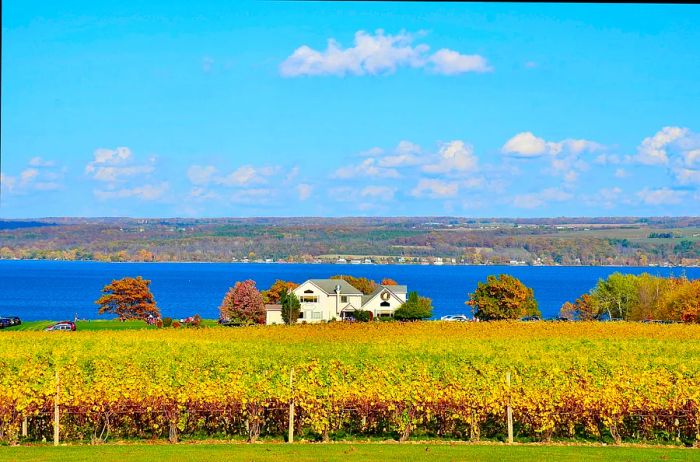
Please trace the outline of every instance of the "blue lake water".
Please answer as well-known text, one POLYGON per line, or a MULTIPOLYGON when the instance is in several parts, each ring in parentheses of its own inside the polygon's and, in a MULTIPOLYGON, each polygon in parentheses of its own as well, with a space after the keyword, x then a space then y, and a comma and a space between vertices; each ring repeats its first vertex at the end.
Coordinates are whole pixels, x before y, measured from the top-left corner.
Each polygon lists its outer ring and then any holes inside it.
POLYGON ((206 318, 217 318, 219 305, 228 288, 239 280, 254 279, 260 289, 268 288, 275 278, 300 282, 310 278, 324 278, 337 274, 349 274, 378 280, 389 277, 433 299, 435 318, 447 314, 471 313, 465 304, 467 294, 475 289, 478 281, 484 281, 489 274, 507 273, 517 277, 533 289, 544 317, 556 316, 562 304, 590 290, 598 280, 616 271, 638 274, 644 272, 663 276, 684 274, 691 278, 700 278, 700 268, 535 267, 523 266, 445 266, 377 265, 199 263, 117 263, 38 261, 0 261, 0 315, 19 315, 23 320, 55 320, 72 318, 76 312, 80 318, 99 319, 94 301, 101 295, 100 289, 113 279, 140 275, 152 281, 151 288, 163 315, 180 318, 197 313, 206 318))

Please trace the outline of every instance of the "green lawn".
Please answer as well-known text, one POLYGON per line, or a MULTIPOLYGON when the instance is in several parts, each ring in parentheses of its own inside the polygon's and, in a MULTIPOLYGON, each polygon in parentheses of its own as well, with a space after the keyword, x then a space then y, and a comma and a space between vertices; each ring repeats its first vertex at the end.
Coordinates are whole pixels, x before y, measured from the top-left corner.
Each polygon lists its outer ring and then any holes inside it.
POLYGON ((700 460, 700 450, 678 448, 590 446, 501 445, 433 444, 342 444, 189 444, 167 445, 163 444, 145 445, 64 446, 55 448, 50 446, 8 447, 0 449, 0 461, 65 461, 121 460, 136 461, 167 460, 190 461, 209 461, 234 460, 279 462, 284 461, 397 461, 428 460, 432 462, 469 460, 506 462, 511 461, 678 461, 700 460))
MULTIPOLYGON (((121 322, 117 320, 90 320, 88 321, 78 321, 76 327, 78 331, 120 330, 149 329, 155 329, 155 326, 149 325, 143 321, 129 321, 121 322)), ((7 331, 40 331, 55 323, 57 321, 27 321, 18 326, 10 327, 0 330, 0 332, 7 331)), ((201 321, 204 326, 212 327, 218 325, 216 320, 205 319, 201 321)))

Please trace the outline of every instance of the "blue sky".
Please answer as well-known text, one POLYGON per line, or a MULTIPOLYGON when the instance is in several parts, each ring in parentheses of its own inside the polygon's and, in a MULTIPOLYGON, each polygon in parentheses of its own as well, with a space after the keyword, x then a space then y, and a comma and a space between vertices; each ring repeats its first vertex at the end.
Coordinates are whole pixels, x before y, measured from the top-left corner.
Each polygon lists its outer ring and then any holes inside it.
POLYGON ((9 1, 2 2, 2 181, 0 217, 87 216, 292 216, 427 215, 539 217, 563 216, 699 215, 700 203, 700 7, 693 5, 438 4, 281 2, 79 2, 9 1))

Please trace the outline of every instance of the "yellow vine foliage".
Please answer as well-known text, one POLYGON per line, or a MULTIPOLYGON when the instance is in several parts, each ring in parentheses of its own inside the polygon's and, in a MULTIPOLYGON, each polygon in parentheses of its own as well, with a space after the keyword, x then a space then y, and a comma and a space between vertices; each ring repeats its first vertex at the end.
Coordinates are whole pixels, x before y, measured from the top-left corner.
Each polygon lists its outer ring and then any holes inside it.
POLYGON ((28 417, 31 439, 50 438, 57 369, 60 379, 61 430, 64 441, 112 438, 156 438, 174 434, 242 437, 252 441, 261 436, 281 437, 286 433, 289 401, 296 403, 295 429, 300 437, 324 440, 340 433, 357 437, 379 436, 403 439, 413 436, 471 439, 504 437, 506 405, 512 405, 517 436, 546 440, 557 438, 677 440, 692 444, 700 439, 700 326, 623 323, 525 323, 504 321, 488 323, 369 323, 168 330, 56 333, 32 332, 3 332, 0 336, 0 438, 8 442, 18 442, 22 420, 28 417), (506 371, 512 375, 510 388, 505 382, 506 371), (294 368, 294 382, 290 389, 290 372, 294 368))

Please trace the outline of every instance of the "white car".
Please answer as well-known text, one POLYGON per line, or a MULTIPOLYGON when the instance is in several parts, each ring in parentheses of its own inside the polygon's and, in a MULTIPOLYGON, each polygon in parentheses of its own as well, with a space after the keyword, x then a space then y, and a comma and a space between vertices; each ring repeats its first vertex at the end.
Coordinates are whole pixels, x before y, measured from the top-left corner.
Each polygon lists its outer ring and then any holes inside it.
POLYGON ((467 315, 462 314, 458 315, 448 315, 440 317, 441 321, 460 322, 467 322, 471 320, 466 316, 467 315))

